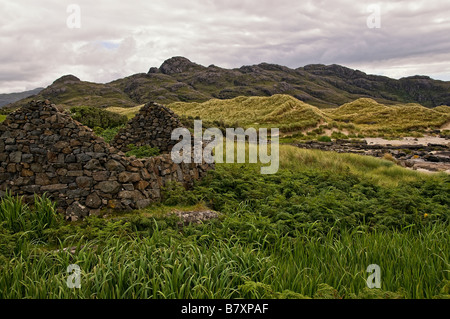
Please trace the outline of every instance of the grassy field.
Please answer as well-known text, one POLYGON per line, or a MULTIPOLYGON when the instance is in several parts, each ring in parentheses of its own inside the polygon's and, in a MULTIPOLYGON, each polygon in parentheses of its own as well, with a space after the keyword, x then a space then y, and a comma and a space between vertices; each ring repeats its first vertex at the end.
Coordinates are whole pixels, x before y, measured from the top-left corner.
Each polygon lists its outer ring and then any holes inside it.
POLYGON ((1 115, 0 113, 0 123, 4 121, 6 119, 7 115, 1 115))
POLYGON ((325 153, 317 150, 303 150, 288 146, 280 146, 280 170, 275 175, 260 175, 259 164, 220 164, 189 192, 177 184, 167 185, 162 202, 138 211, 109 214, 107 218, 90 217, 83 221, 69 224, 56 215, 51 202, 44 198, 34 208, 25 206, 15 198, 4 198, 0 206, 0 298, 345 298, 450 298, 450 291, 450 209, 450 177, 445 174, 428 175, 406 170, 384 160, 354 155, 325 153), (208 208, 221 212, 221 218, 197 225, 179 226, 177 218, 166 215, 173 210, 191 211, 208 208), (381 267, 381 289, 368 289, 366 267, 375 263, 381 267), (66 270, 69 264, 77 264, 81 269, 81 289, 67 288, 66 281, 69 275, 66 270), (75 247, 74 254, 61 248, 75 247))

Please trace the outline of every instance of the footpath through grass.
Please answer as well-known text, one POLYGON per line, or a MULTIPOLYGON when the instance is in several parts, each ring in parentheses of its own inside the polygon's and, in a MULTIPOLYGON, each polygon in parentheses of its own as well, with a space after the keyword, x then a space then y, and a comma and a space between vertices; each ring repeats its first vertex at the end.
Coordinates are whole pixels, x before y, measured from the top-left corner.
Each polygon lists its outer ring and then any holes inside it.
POLYGON ((404 170, 379 159, 301 150, 282 147, 281 152, 281 169, 276 175, 261 175, 258 165, 242 164, 218 164, 216 169, 189 191, 175 184, 165 189, 163 202, 136 212, 111 215, 107 218, 91 217, 75 224, 66 223, 50 213, 51 207, 45 200, 35 208, 22 206, 17 199, 9 198, 10 207, 15 202, 14 211, 0 204, 0 298, 450 298, 450 234, 449 229, 450 179, 448 175, 426 175, 404 170), (180 226, 176 217, 167 217, 167 212, 175 209, 188 210, 210 208, 221 212, 221 218, 198 225, 180 226), (367 268, 372 263, 381 267, 381 289, 367 289, 367 268), (81 269, 81 289, 67 288, 67 266, 76 263, 81 269), (20 227, 9 222, 8 215, 13 212, 24 219, 20 227), (41 221, 37 228, 26 217, 41 221), (38 215, 23 214, 21 210, 28 210, 38 215), (74 247, 74 254, 62 248, 74 247))

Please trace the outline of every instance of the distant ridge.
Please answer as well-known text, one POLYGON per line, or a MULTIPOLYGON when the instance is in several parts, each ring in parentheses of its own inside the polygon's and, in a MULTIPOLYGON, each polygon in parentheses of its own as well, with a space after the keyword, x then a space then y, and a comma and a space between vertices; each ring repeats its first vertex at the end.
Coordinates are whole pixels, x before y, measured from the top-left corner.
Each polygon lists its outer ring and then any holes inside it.
POLYGON ((22 92, 12 93, 0 94, 0 108, 6 105, 20 100, 37 94, 44 89, 42 88, 37 88, 35 89, 22 92))
MULTIPOLYGON (((386 105, 405 103, 418 103, 429 108, 441 105, 450 105, 450 82, 435 80, 423 75, 410 76, 398 80, 376 75, 369 75, 361 71, 334 64, 330 65, 313 64, 293 69, 280 65, 264 63, 232 69, 227 69, 212 65, 206 67, 182 57, 174 57, 167 60, 159 67, 151 67, 147 73, 139 73, 104 84, 83 81, 72 75, 63 76, 38 94, 38 98, 47 99, 66 107, 84 105, 96 107, 131 107, 152 101, 162 104, 169 104, 175 102, 203 102, 213 99, 230 99, 240 96, 272 96, 278 94, 285 94, 319 108, 334 108, 361 98, 369 98, 386 105)), ((19 107, 30 100, 25 99, 6 106, 12 109, 19 107)))

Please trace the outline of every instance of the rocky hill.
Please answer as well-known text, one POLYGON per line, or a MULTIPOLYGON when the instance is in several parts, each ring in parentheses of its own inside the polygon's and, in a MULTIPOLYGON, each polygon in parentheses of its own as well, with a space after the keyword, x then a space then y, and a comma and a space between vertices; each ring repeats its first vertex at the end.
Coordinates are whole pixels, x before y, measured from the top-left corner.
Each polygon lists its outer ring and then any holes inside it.
POLYGON ((41 91, 37 95, 23 99, 5 106, 4 109, 16 109, 31 102, 33 100, 44 100, 49 99, 57 105, 65 107, 80 106, 106 107, 119 105, 126 107, 135 106, 136 104, 130 97, 120 90, 107 84, 94 83, 90 82, 82 81, 74 75, 65 75, 55 81, 49 86, 41 91))
MULTIPOLYGON (((241 96, 271 96, 277 94, 287 94, 307 103, 320 108, 333 108, 360 98, 371 98, 383 104, 418 103, 427 107, 435 107, 441 105, 450 105, 450 82, 434 80, 426 76, 413 76, 397 80, 382 76, 371 75, 339 65, 329 65, 315 64, 293 69, 278 65, 264 63, 232 69, 227 69, 211 65, 207 67, 194 63, 183 57, 174 57, 165 61, 159 68, 153 67, 146 73, 136 74, 104 84, 99 84, 81 81, 73 76, 65 76, 57 80, 39 94, 37 98, 48 99, 65 106, 86 105, 97 107, 109 107, 116 106, 127 107, 145 103, 149 100, 165 104, 176 102, 203 102, 213 98, 222 99, 229 99, 241 96)), ((15 108, 29 101, 24 100, 8 105, 8 108, 15 108)))

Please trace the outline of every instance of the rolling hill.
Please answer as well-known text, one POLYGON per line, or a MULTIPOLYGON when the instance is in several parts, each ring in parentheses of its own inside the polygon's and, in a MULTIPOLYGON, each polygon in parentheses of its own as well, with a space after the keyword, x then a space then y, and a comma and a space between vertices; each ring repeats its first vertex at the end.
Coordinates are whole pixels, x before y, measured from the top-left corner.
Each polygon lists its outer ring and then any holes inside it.
POLYGON ((57 104, 67 108, 75 106, 88 106, 104 108, 111 106, 131 107, 137 104, 129 98, 124 92, 107 84, 101 84, 90 82, 82 81, 78 78, 72 75, 66 75, 54 81, 51 85, 44 89, 38 94, 32 97, 26 98, 5 106, 8 109, 14 109, 18 108, 34 99, 48 99, 57 104))

